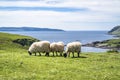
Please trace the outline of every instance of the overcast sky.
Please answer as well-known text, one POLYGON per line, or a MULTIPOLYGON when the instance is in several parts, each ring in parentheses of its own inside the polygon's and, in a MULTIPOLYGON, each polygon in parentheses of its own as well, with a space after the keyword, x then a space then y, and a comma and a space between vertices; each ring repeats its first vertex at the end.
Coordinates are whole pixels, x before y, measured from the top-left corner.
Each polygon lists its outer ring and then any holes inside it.
POLYGON ((62 29, 67 30, 109 30, 115 26, 118 25, 120 25, 120 0, 0 0, 0 27, 4 27, 2 26, 9 27, 23 27, 21 26, 35 27, 54 28, 62 29))

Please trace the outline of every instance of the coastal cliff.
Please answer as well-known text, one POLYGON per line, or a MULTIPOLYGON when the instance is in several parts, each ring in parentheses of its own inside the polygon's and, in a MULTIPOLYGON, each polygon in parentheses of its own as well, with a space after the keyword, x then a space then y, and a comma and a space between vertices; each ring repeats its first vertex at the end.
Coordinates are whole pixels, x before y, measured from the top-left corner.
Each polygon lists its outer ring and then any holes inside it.
POLYGON ((97 41, 90 43, 85 44, 82 46, 93 47, 105 49, 113 49, 120 50, 120 39, 111 39, 102 41, 97 41))
POLYGON ((120 26, 116 26, 108 32, 108 34, 115 35, 119 37, 120 37, 120 26))

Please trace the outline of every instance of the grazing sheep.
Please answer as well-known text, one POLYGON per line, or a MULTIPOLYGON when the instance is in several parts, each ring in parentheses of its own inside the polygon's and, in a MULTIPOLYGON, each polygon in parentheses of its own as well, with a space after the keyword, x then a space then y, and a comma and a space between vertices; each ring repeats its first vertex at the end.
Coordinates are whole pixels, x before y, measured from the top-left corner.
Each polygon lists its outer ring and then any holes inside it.
POLYGON ((48 41, 41 41, 39 42, 35 42, 30 46, 28 51, 29 55, 32 55, 32 53, 35 53, 35 57, 37 52, 38 53, 39 53, 40 56, 42 51, 42 53, 45 52, 47 57, 48 55, 49 57, 50 47, 50 42, 48 41))
POLYGON ((77 41, 76 42, 72 42, 67 44, 66 51, 65 50, 66 54, 65 52, 64 57, 67 57, 67 55, 70 56, 71 51, 72 53, 74 58, 74 52, 77 52, 78 54, 78 58, 81 51, 81 43, 77 41))
POLYGON ((53 57, 54 55, 54 51, 56 54, 56 56, 58 56, 57 52, 61 53, 60 54, 61 57, 64 50, 64 43, 62 42, 54 42, 50 44, 50 48, 53 53, 53 57))
POLYGON ((52 53, 53 51, 53 55, 54 57, 54 52, 55 52, 57 56, 57 44, 54 42, 50 44, 50 49, 52 53))
POLYGON ((64 50, 64 43, 62 42, 57 42, 58 49, 57 47, 59 54, 60 52, 60 55, 61 57, 64 50))

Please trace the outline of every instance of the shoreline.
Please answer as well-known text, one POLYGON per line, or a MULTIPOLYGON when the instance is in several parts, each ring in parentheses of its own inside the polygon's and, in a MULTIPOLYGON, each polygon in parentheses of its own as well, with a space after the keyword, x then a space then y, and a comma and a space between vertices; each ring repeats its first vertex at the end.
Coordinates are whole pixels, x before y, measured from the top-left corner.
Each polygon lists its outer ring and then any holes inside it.
POLYGON ((108 43, 111 41, 112 42, 112 40, 120 40, 118 39, 110 39, 102 41, 97 41, 89 43, 84 44, 81 46, 86 47, 91 47, 105 49, 111 49, 120 50, 120 45, 120 41, 115 43, 111 43, 112 44, 108 43), (119 44, 117 44, 118 42, 119 44))

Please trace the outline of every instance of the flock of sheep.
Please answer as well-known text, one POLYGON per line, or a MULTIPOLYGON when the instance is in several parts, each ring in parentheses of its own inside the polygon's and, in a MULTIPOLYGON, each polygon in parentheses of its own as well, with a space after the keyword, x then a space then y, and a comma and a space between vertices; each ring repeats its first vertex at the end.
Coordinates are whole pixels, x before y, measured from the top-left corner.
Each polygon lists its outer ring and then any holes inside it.
POLYGON ((66 49, 67 50, 64 50, 65 46, 63 42, 55 42, 51 43, 48 41, 38 41, 40 42, 35 42, 30 46, 28 51, 29 55, 32 55, 34 53, 36 57, 36 53, 40 53, 39 54, 41 57, 41 53, 46 53, 45 56, 49 56, 49 53, 52 52, 54 57, 56 55, 54 54, 55 52, 57 57, 58 55, 59 52, 60 54, 60 56, 64 56, 65 57, 70 56, 70 52, 71 53, 73 54, 73 58, 74 56, 75 51, 78 55, 78 58, 80 56, 81 48, 81 43, 77 41, 73 42, 67 44, 66 49))

